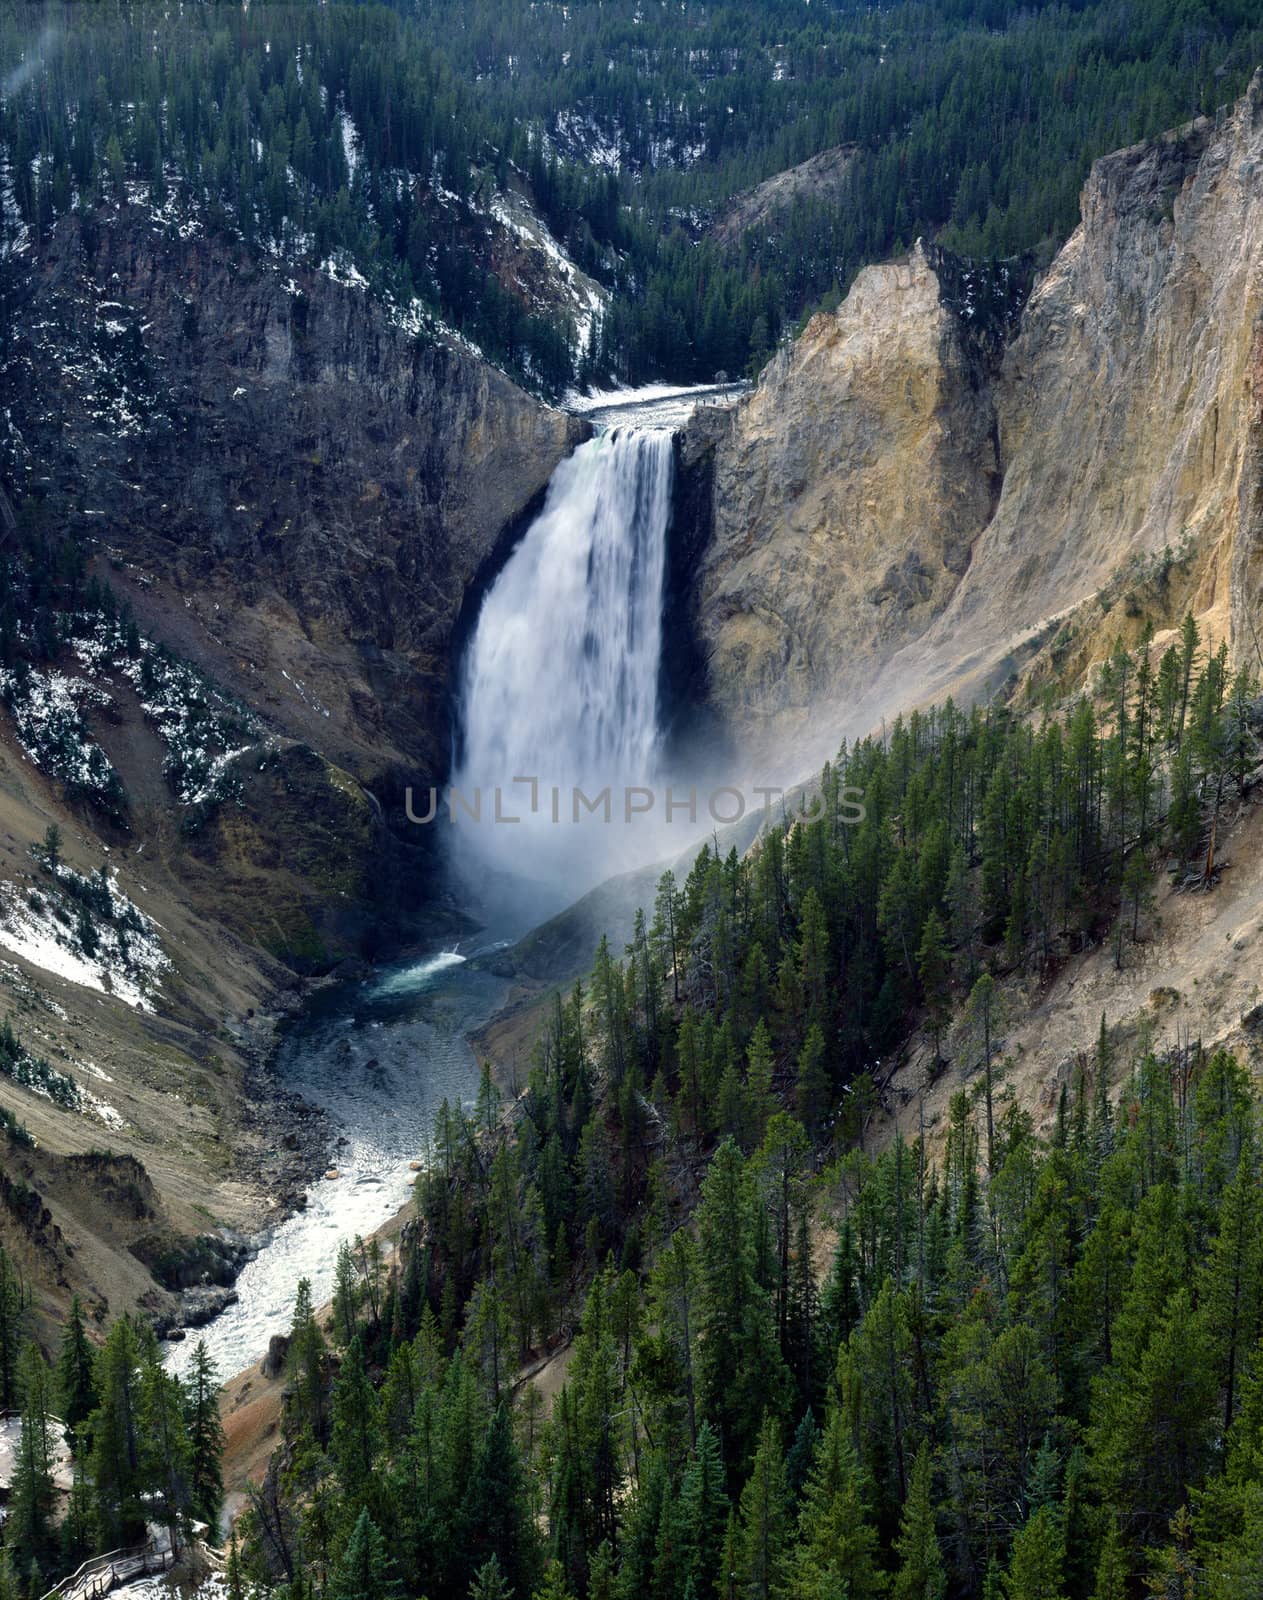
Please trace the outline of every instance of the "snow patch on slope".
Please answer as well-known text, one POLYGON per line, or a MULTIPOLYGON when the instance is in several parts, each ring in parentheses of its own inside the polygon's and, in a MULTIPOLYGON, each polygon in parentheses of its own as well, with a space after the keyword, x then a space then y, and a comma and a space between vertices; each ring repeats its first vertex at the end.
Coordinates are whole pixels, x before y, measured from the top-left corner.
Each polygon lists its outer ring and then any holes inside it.
POLYGON ((490 200, 490 213, 495 222, 511 234, 552 286, 557 300, 574 320, 578 348, 581 352, 589 349, 609 304, 609 293, 581 270, 560 245, 543 221, 517 193, 498 192, 490 200))
POLYGON ((0 945, 33 965, 75 984, 117 997, 137 1010, 153 1012, 150 994, 172 964, 163 949, 156 924, 120 891, 115 875, 86 878, 60 865, 47 892, 33 890, 24 894, 14 882, 0 884, 0 945))

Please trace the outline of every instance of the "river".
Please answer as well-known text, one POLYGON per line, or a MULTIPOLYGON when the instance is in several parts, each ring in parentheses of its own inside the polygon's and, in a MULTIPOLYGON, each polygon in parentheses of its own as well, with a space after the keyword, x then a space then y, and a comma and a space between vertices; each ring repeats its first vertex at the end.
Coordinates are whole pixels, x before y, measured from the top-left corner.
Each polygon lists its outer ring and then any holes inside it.
POLYGON ((235 1283, 239 1299, 204 1328, 167 1347, 167 1366, 178 1374, 186 1371, 199 1338, 204 1339, 223 1379, 260 1360, 273 1334, 287 1331, 297 1282, 309 1277, 316 1305, 331 1296, 338 1247, 343 1240, 371 1233, 404 1205, 416 1176, 408 1162, 424 1159, 434 1116, 444 1098, 453 1103, 472 1101, 477 1089, 479 1067, 465 1035, 502 1004, 508 985, 454 951, 381 971, 368 981, 322 991, 285 1035, 272 1068, 279 1082, 329 1113, 343 1141, 334 1157, 339 1178, 316 1183, 305 1209, 290 1216, 265 1237, 235 1283))

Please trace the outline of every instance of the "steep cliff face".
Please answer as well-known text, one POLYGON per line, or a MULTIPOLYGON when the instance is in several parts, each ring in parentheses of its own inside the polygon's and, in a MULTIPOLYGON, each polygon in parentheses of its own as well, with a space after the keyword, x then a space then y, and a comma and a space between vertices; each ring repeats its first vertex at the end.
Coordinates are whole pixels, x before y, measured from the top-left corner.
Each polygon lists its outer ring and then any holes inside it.
POLYGON ((1212 639, 1227 638, 1235 657, 1263 664, 1257 638, 1263 582, 1263 491, 1260 486, 1260 292, 1263 275, 1263 86, 1258 78, 1233 111, 1099 161, 1084 189, 1081 224, 1034 290, 1000 362, 989 371, 959 358, 973 308, 921 257, 863 274, 835 316, 815 319, 795 347, 771 367, 716 449, 714 531, 700 581, 703 627, 711 647, 711 695, 747 748, 779 746, 811 715, 823 750, 905 704, 984 691, 1020 663, 1030 646, 1110 584, 1125 585, 1169 549, 1191 559, 1193 603, 1212 639))
POLYGON ((445 776, 454 628, 463 604, 503 553, 504 536, 586 428, 529 397, 452 336, 408 322, 351 283, 296 269, 135 205, 67 219, 41 249, 1 263, 0 542, 7 561, 0 719, 0 1010, 18 1029, 20 1055, 0 1063, 0 1107, 32 1136, 0 1135, 0 1239, 49 1310, 77 1291, 96 1318, 140 1303, 162 1321, 181 1314, 172 1291, 201 1278, 209 1250, 221 1286, 239 1259, 230 1229, 250 1230, 292 1201, 327 1157, 327 1130, 258 1071, 276 1020, 301 999, 301 977, 412 931, 435 888, 432 853, 402 819, 400 784, 445 776), (94 576, 131 609, 136 629, 49 554, 69 532, 81 539, 94 576), (43 847, 50 825, 59 831, 59 863, 43 847))
POLYGON ((9 478, 18 499, 36 494, 144 584, 136 609, 171 632, 173 643, 292 731, 368 775, 394 761, 441 771, 446 760, 448 645, 463 595, 492 551, 499 530, 535 495, 581 432, 574 420, 535 401, 452 338, 412 330, 357 288, 256 255, 189 227, 166 227, 140 206, 69 219, 35 262, 14 333, 21 388, 12 418, 9 478))
POLYGON ((1231 553, 1239 531, 1237 507, 1240 476, 1249 455, 1250 354, 1263 255, 1263 201, 1254 175, 1262 146, 1257 85, 1220 130, 1205 122, 1098 162, 1083 193, 1082 222, 1032 297, 994 390, 1005 483, 995 517, 978 543, 968 575, 933 633, 935 659, 942 669, 951 632, 994 651, 1017 633, 1081 604, 1124 568, 1192 541, 1205 577, 1195 603, 1218 634, 1227 626, 1231 553))
POLYGON ((709 652, 711 688, 725 719, 754 744, 803 724, 821 695, 841 695, 868 673, 879 656, 920 633, 943 607, 968 564, 973 543, 993 510, 998 466, 989 398, 976 385, 962 322, 945 306, 937 275, 919 247, 907 261, 866 269, 836 315, 817 315, 794 345, 775 358, 755 393, 732 414, 715 446, 713 534, 699 576, 700 614, 709 652))

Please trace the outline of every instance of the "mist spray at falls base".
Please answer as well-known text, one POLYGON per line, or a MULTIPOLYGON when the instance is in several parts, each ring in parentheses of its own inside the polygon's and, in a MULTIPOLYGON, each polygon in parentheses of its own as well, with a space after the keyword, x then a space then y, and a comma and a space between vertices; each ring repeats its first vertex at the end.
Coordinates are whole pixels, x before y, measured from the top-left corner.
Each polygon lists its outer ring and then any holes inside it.
POLYGON ((478 821, 460 807, 448 830, 455 864, 466 880, 497 900, 514 891, 539 915, 557 909, 607 877, 684 849, 688 834, 659 814, 627 820, 625 796, 632 789, 658 791, 670 778, 663 769, 659 709, 663 598, 673 471, 673 439, 670 431, 646 429, 604 433, 578 448, 554 473, 543 507, 486 596, 464 660, 460 688, 460 746, 452 783, 462 797, 481 797, 478 821), (580 799, 594 801, 607 789, 612 802, 590 814, 580 799))

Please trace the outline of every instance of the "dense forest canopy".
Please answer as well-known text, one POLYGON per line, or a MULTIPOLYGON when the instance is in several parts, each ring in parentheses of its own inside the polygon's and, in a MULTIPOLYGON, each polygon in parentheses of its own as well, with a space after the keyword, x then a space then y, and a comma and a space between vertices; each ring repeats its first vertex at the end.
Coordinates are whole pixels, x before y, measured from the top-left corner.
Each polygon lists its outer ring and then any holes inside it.
POLYGON ((250 4, 39 6, 7 0, 0 10, 0 137, 6 150, 4 228, 42 235, 67 208, 130 192, 148 197, 172 221, 192 215, 235 230, 257 247, 318 264, 342 253, 381 294, 426 307, 527 380, 553 392, 577 380, 705 379, 757 365, 804 312, 843 293, 858 269, 933 233, 948 247, 985 258, 1047 252, 1074 226, 1078 190, 1092 158, 1231 100, 1263 55, 1263 27, 1248 0, 1095 0, 1069 5, 899 3, 885 8, 769 1, 744 7, 634 0, 525 5, 498 0, 413 0, 395 5, 250 4), (505 284, 487 250, 489 197, 509 187, 528 193, 574 261, 614 293, 610 310, 583 349, 572 317, 543 314, 505 284), (711 226, 738 192, 812 155, 839 145, 855 146, 841 186, 810 191, 739 238, 719 238, 711 226))
MULTIPOLYGON (((1188 616, 1170 645, 1119 643, 1086 694, 1062 703, 935 709, 839 754, 815 794, 743 859, 704 848, 682 885, 668 871, 621 960, 602 942, 589 980, 553 1000, 524 1093, 505 1102, 486 1070, 475 1106, 443 1109, 396 1261, 359 1242, 341 1248, 332 1307, 322 1312, 300 1284, 288 1347, 283 1441, 239 1526, 225 1581, 234 1600, 257 1587, 283 1600, 511 1600, 867 1600, 1123 1600, 1143 1594, 1231 1600, 1254 1594, 1263 1548, 1263 1150, 1249 1070, 1230 1052, 1107 1029, 1067 1064, 1051 1133, 1040 1138, 1010 1079, 1014 978, 1048 975, 1084 944, 1103 944, 1124 965, 1149 933, 1154 875, 1211 888, 1221 819, 1255 787, 1261 722, 1256 683, 1208 649, 1188 616), (904 1051, 914 1030, 928 1081, 954 1074, 950 1109, 937 1132, 870 1140, 880 1061, 904 1051), (550 1402, 534 1380, 555 1355, 550 1402)), ((97 1354, 72 1313, 54 1372, 32 1342, 24 1281, 0 1253, 0 1406, 20 1404, 31 1441, 10 1500, 0 1597, 15 1600, 89 1551, 133 1540, 155 1515, 179 1542, 219 1507, 221 1438, 206 1397, 215 1377, 202 1357, 185 1385, 164 1374, 146 1328, 120 1319, 97 1354), (68 1504, 51 1487, 59 1417, 71 1426, 78 1477, 68 1504)))

